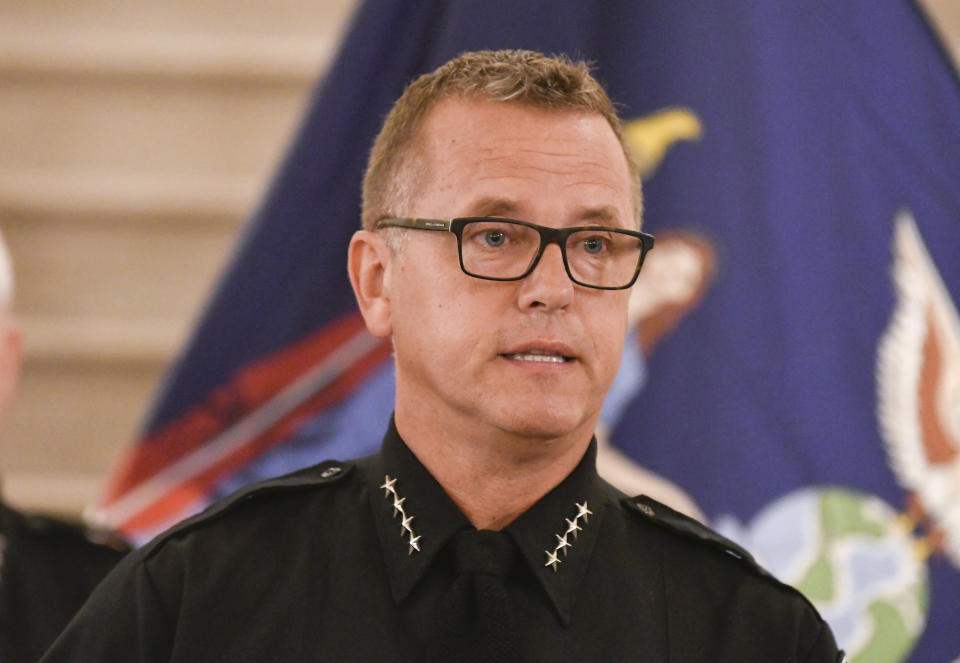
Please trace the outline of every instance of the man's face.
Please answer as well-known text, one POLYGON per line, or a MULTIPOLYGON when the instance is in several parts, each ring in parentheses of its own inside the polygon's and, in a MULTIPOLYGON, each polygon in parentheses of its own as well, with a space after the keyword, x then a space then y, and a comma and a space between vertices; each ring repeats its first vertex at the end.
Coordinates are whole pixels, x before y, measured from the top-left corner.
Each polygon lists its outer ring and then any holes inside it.
MULTIPOLYGON (((391 326, 397 366, 397 422, 409 411, 430 417, 449 432, 471 430, 481 435, 502 432, 531 438, 591 435, 605 395, 618 369, 626 330, 629 291, 603 291, 575 285, 566 274, 558 245, 549 245, 533 273, 521 281, 495 282, 464 275, 458 264, 456 238, 450 234, 405 229, 402 250, 392 258, 387 277, 391 326)), ((503 103, 443 100, 428 115, 419 140, 429 177, 411 204, 411 216, 445 219, 468 216, 499 216, 554 227, 600 225, 636 229, 626 158, 611 128, 600 114, 550 111, 503 103)))

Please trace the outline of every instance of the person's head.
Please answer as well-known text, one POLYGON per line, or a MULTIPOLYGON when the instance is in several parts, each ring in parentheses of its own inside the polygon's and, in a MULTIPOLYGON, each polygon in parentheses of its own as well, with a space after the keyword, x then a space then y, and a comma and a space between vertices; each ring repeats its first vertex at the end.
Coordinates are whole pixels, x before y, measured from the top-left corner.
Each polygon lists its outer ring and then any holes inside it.
POLYGON ((11 259, 2 234, 0 232, 0 419, 5 414, 15 394, 19 379, 22 349, 20 326, 11 313, 13 294, 13 272, 11 259))
MULTIPOLYGON (((413 83, 388 118, 373 150, 364 191, 364 229, 356 233, 350 246, 350 277, 368 327, 375 335, 392 339, 397 369, 397 425, 402 429, 432 427, 434 433, 511 438, 588 440, 619 363, 627 325, 628 290, 600 290, 572 282, 557 244, 547 245, 534 269, 521 279, 500 281, 475 278, 460 268, 458 238, 451 232, 427 232, 406 228, 376 229, 384 216, 400 215, 425 219, 476 217, 507 218, 558 229, 599 225, 632 233, 638 227, 638 183, 622 144, 610 101, 584 65, 529 52, 467 53, 413 83), (403 235, 402 250, 394 249, 385 232, 403 235)), ((486 249, 505 240, 501 235, 461 237, 486 249)))
POLYGON ((363 183, 362 208, 362 228, 371 231, 379 218, 408 216, 409 208, 421 187, 429 182, 432 164, 419 142, 424 121, 436 105, 447 99, 502 102, 549 110, 566 110, 600 115, 607 121, 622 146, 631 171, 638 227, 642 209, 639 173, 622 138, 621 123, 614 106, 601 84, 592 76, 587 63, 570 61, 566 56, 549 57, 537 52, 520 50, 467 52, 413 81, 394 105, 385 120, 372 148, 363 183))

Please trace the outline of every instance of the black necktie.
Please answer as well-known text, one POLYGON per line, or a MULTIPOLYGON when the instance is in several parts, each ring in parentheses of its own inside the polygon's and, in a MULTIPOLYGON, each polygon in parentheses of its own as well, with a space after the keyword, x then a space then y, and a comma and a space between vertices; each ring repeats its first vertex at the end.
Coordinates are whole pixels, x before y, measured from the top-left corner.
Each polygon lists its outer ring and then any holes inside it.
POLYGON ((516 560, 516 548, 506 533, 486 530, 464 530, 455 536, 452 542, 458 574, 451 588, 443 598, 438 623, 439 633, 434 648, 435 661, 471 663, 479 661, 504 663, 518 661, 518 646, 516 625, 503 579, 516 560))

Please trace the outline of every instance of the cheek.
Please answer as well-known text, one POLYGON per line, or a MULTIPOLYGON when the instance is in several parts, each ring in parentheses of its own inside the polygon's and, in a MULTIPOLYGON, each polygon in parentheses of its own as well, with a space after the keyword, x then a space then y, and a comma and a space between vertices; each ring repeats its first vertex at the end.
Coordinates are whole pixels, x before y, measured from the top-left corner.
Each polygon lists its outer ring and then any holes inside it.
POLYGON ((448 353, 455 352, 458 346, 465 340, 465 336, 470 330, 469 326, 464 324, 461 308, 456 302, 436 298, 427 306, 421 310, 423 314, 412 321, 425 336, 429 337, 429 343, 434 347, 448 353))
POLYGON ((470 294, 457 290, 456 278, 450 279, 436 279, 426 282, 423 286, 406 290, 403 302, 398 302, 404 319, 402 326, 397 328, 397 335, 402 335, 410 345, 415 346, 417 355, 421 357, 429 357, 429 361, 448 372, 467 362, 471 348, 475 348, 483 343, 485 333, 490 333, 490 320, 484 320, 478 301, 471 301, 470 294))
POLYGON ((432 325, 431 334, 435 341, 449 351, 456 349, 461 353, 464 362, 471 349, 481 349, 489 344, 496 331, 497 316, 491 311, 487 301, 482 297, 452 288, 444 293, 438 292, 436 297, 432 298, 429 308, 429 320, 432 325))
POLYGON ((615 373, 619 367, 623 344, 627 335, 628 317, 627 313, 629 299, 629 295, 621 297, 617 292, 617 298, 605 303, 602 311, 598 311, 590 320, 592 337, 596 340, 596 350, 603 359, 604 364, 615 373))

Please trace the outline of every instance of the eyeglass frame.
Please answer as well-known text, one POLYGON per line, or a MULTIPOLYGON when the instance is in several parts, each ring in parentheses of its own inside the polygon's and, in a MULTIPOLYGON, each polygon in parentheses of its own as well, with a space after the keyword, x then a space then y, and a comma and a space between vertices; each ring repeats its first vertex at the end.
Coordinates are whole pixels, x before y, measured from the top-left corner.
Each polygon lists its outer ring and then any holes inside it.
POLYGON ((547 246, 556 243, 560 249, 565 271, 572 282, 580 286, 603 290, 624 290, 633 286, 637 279, 646 255, 654 247, 654 236, 644 232, 625 229, 599 226, 581 226, 561 228, 546 227, 520 220, 496 217, 460 217, 447 220, 406 217, 387 217, 377 220, 374 230, 392 227, 433 231, 450 232, 456 236, 458 245, 458 258, 461 269, 468 276, 485 280, 505 282, 522 280, 531 274, 538 264, 547 246), (462 238, 462 230, 470 222, 507 222, 528 227, 538 232, 540 239, 540 246, 525 272, 515 277, 494 277, 477 275, 467 270, 463 263, 462 238), (580 231, 598 231, 613 231, 640 239, 641 249, 633 275, 627 284, 620 286, 599 286, 579 281, 572 273, 567 259, 566 242, 570 235, 580 231))

